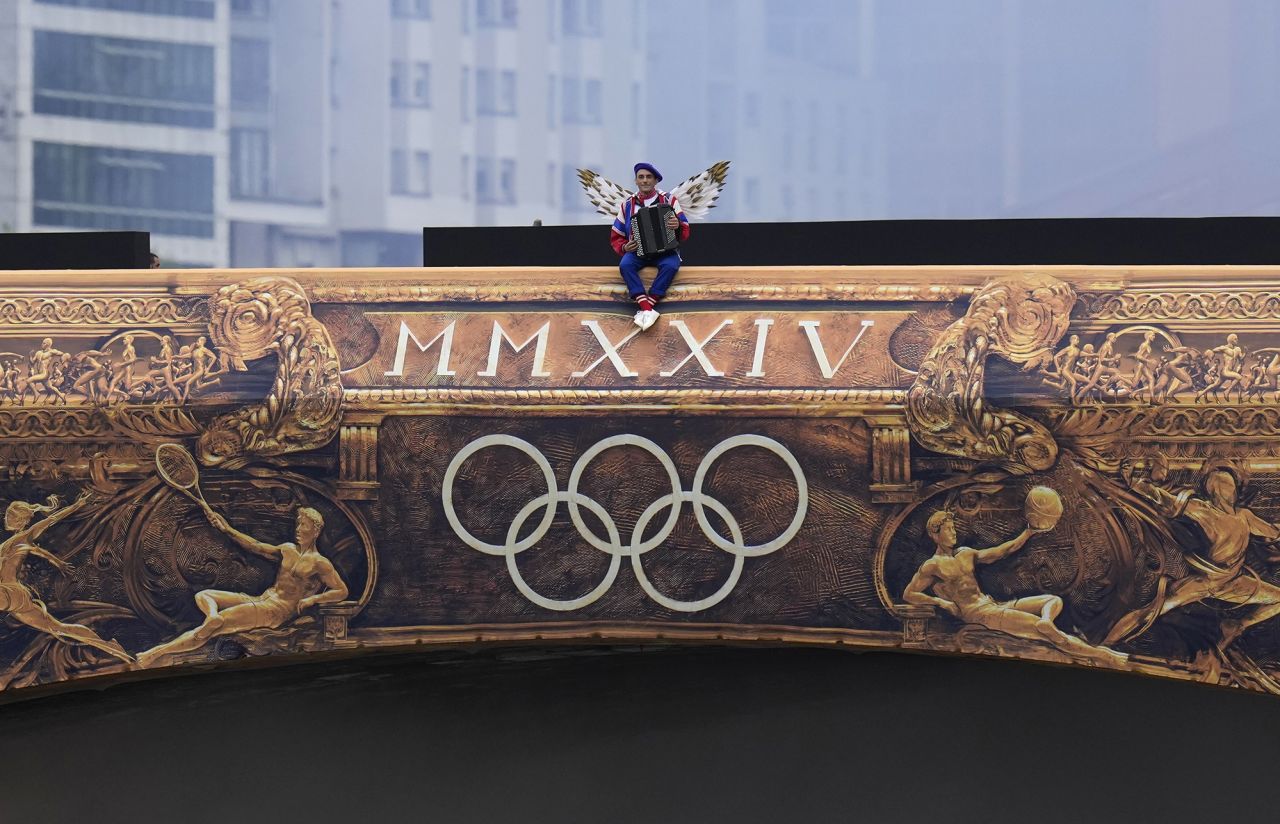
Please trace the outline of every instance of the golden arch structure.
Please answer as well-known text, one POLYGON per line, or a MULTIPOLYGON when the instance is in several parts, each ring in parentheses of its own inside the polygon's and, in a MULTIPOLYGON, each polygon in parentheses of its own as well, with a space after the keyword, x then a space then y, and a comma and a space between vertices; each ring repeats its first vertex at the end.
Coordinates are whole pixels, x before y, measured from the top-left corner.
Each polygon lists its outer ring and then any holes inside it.
POLYGON ((1280 693, 1280 299, 1273 293, 1280 269, 1081 267, 687 269, 654 329, 637 331, 612 276, 589 269, 9 273, 0 280, 0 477, 6 532, 0 555, 0 695, 18 698, 51 686, 135 677, 191 666, 440 645, 560 641, 803 644, 1017 657, 1280 693))

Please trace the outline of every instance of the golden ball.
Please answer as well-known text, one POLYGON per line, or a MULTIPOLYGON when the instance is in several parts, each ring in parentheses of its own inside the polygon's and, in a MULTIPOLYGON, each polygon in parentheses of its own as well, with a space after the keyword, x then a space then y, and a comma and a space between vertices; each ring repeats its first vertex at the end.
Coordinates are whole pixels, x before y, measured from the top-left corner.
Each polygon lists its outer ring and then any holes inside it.
POLYGON ((1044 486, 1037 486, 1028 491, 1024 508, 1026 521, 1029 528, 1035 531, 1047 531, 1055 528, 1063 513, 1063 504, 1058 494, 1051 488, 1044 486))

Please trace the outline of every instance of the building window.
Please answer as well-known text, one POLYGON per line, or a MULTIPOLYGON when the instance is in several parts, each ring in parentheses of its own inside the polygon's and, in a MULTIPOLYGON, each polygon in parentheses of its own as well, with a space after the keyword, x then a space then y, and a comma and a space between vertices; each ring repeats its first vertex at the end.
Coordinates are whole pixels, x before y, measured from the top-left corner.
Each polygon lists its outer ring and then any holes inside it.
POLYGON ((478 158, 476 164, 476 199, 478 203, 485 204, 509 205, 516 203, 516 167, 514 159, 502 159, 496 162, 494 158, 478 158))
POLYGON ((425 62, 409 62, 401 60, 393 60, 390 67, 389 90, 392 105, 398 107, 410 107, 425 108, 430 106, 430 64, 425 62))
POLYGON ((476 159, 475 189, 477 202, 483 204, 497 203, 496 189, 494 177, 494 165, 493 158, 485 157, 476 159))
POLYGON ((419 151, 414 153, 413 174, 413 184, 415 193, 421 196, 429 197, 431 193, 431 179, 430 156, 429 152, 419 151))
POLYGON ((269 19, 271 10, 270 0, 231 0, 231 12, 233 16, 254 19, 269 19))
POLYGON ((270 133, 261 129, 233 128, 230 133, 230 179, 232 196, 239 198, 264 198, 269 196, 272 190, 271 171, 270 133))
POLYGON ((422 197, 430 196, 430 156, 428 152, 422 151, 409 152, 402 149, 396 149, 391 152, 390 173, 390 189, 392 194, 422 197))
POLYGON ((581 116, 578 82, 576 78, 564 77, 562 81, 562 93, 561 97, 563 107, 562 118, 565 123, 578 123, 581 116))
POLYGON ((430 0, 391 0, 391 13, 393 17, 413 19, 429 19, 431 15, 430 0))
POLYGON ((214 160, 212 156, 129 150, 55 143, 38 142, 34 144, 33 183, 33 221, 36 225, 114 230, 142 230, 162 234, 209 238, 214 236, 214 160))
POLYGON ((407 151, 400 149, 393 149, 391 153, 389 170, 390 178, 390 190, 392 194, 407 194, 409 190, 407 151))
POLYGON ((214 91, 214 55, 211 46, 105 37, 38 30, 34 32, 34 74, 33 107, 36 113, 64 116, 206 128, 215 127, 214 91))
POLYGON ((407 80, 406 76, 407 70, 405 61, 395 60, 391 62, 389 78, 389 94, 392 105, 399 106, 403 105, 406 98, 405 88, 407 80))
POLYGON ((233 110, 264 111, 269 108, 271 95, 271 65, 269 40, 233 37, 231 41, 231 101, 233 110))
POLYGON ((603 85, 601 81, 592 79, 583 81, 578 78, 564 77, 561 84, 563 109, 562 116, 565 123, 600 125, 603 121, 603 85))
POLYGON ((481 114, 493 114, 495 109, 495 95, 493 71, 487 68, 477 68, 476 73, 476 92, 477 112, 481 114))
POLYGON ((547 128, 554 130, 558 124, 556 101, 557 95, 557 84, 555 75, 549 75, 547 89, 547 128))
POLYGON ((498 97, 499 112, 504 115, 515 116, 517 108, 516 76, 514 70, 502 70, 499 76, 498 97))
POLYGON ((602 0, 561 0, 561 12, 562 30, 563 34, 588 37, 601 37, 603 33, 602 10, 602 0))
POLYGON ((464 66, 461 73, 460 90, 461 120, 464 122, 469 122, 471 118, 470 97, 470 68, 464 66))
POLYGON ((511 205, 516 203, 516 193, 517 185, 515 159, 502 159, 500 163, 498 189, 498 198, 500 203, 511 205))
POLYGON ((600 80, 590 79, 585 82, 585 103, 583 113, 583 123, 599 125, 603 122, 602 107, 602 84, 600 80))
POLYGON ((476 86, 477 110, 479 114, 491 115, 512 116, 516 114, 516 79, 514 70, 495 71, 487 68, 479 68, 476 72, 476 86))
POLYGON ((156 15, 185 17, 213 20, 216 16, 216 0, 36 0, 40 3, 156 15))
POLYGON ((412 101, 413 105, 427 108, 430 104, 430 64, 425 62, 414 62, 413 67, 413 78, 412 101))
POLYGON ((517 26, 518 12, 516 0, 476 0, 476 9, 477 27, 500 27, 511 28, 517 26))

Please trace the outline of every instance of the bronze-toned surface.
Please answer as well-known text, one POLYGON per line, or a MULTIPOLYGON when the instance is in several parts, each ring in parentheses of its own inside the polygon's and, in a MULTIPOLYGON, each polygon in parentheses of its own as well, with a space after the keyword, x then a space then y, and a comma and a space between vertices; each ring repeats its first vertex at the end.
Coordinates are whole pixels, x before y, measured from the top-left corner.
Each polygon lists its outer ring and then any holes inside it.
POLYGON ((1280 692, 1280 408, 1280 269, 1107 267, 838 269, 691 269, 683 273, 653 330, 636 332, 613 274, 592 270, 17 273, 0 278, 0 481, 8 530, 0 551, 0 687, 14 697, 33 687, 238 659, 413 645, 577 639, 835 644, 1030 658, 1280 692))

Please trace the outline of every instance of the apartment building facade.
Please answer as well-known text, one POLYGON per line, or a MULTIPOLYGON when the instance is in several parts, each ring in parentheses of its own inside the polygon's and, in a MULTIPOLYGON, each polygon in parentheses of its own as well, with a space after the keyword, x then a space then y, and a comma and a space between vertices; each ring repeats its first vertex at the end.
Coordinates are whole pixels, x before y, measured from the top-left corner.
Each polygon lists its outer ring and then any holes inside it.
POLYGON ((585 164, 625 179, 643 144, 644 100, 639 91, 645 55, 642 6, 588 0, 113 0, 0 0, 0 226, 13 230, 138 229, 151 230, 157 251, 168 264, 249 266, 410 265, 419 263, 421 226, 590 220, 573 170, 585 164))
POLYGON ((225 160, 226 58, 226 19, 215 0, 0 0, 0 227, 12 230, 148 229, 168 259, 220 265, 227 260, 225 160))

